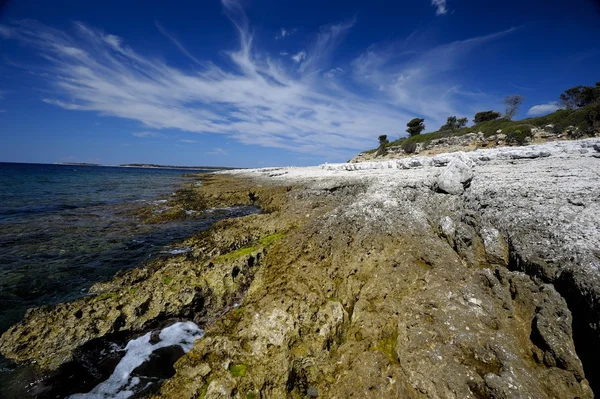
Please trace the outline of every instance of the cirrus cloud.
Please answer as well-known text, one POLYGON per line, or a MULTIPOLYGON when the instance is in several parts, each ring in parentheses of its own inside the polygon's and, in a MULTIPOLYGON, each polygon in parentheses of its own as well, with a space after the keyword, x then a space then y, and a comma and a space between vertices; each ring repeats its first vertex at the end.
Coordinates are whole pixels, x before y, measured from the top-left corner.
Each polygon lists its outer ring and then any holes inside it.
POLYGON ((509 34, 514 29, 421 50, 413 48, 409 39, 391 46, 372 46, 349 62, 337 65, 332 61, 334 53, 354 24, 354 20, 322 27, 306 51, 295 54, 296 63, 290 64, 278 52, 274 55, 257 48, 243 9, 236 0, 222 0, 223 8, 239 34, 238 48, 223 52, 229 61, 225 67, 191 54, 179 40, 156 22, 157 29, 190 60, 193 68, 176 67, 166 61, 142 54, 127 45, 126 40, 78 22, 72 31, 58 30, 34 21, 22 21, 0 27, 1 37, 28 45, 44 59, 43 74, 53 89, 42 101, 68 110, 92 112, 137 121, 147 129, 173 129, 192 133, 222 135, 243 144, 287 149, 304 153, 328 155, 333 159, 346 159, 357 150, 370 147, 381 132, 391 135, 404 134, 403 124, 416 116, 427 117, 427 122, 440 123, 449 115, 467 114, 470 109, 469 101, 481 105, 482 98, 471 99, 470 90, 442 75, 460 65, 472 51, 482 44, 509 34))

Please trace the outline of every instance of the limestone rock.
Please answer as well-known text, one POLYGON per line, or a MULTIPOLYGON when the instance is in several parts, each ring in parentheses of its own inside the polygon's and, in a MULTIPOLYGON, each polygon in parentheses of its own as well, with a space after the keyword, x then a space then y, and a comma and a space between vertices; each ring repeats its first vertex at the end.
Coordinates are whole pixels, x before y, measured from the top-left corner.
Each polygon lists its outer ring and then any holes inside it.
POLYGON ((470 183, 474 175, 471 167, 461 159, 455 158, 449 163, 447 167, 440 175, 437 179, 437 189, 442 192, 455 195, 459 195, 463 193, 465 189, 470 183))

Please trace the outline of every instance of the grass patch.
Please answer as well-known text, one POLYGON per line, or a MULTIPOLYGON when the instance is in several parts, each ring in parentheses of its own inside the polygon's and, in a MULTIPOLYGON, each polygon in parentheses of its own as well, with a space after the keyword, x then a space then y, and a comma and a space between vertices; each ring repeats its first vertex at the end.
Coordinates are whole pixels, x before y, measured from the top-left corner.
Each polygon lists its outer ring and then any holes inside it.
POLYGON ((283 238, 285 234, 283 233, 278 232, 261 238, 259 240, 260 245, 264 246, 265 247, 269 247, 273 245, 275 243, 283 238))
POLYGON ((106 300, 110 298, 114 298, 118 297, 118 294, 114 292, 106 292, 97 296, 96 299, 97 301, 101 301, 106 300))
POLYGON ((226 262, 231 261, 237 259, 241 257, 247 256, 258 250, 260 246, 267 248, 271 246, 284 237, 286 235, 283 233, 276 233, 263 237, 258 240, 258 245, 241 248, 231 252, 221 255, 214 260, 218 261, 222 261, 226 262))
POLYGON ((249 255, 256 251, 259 248, 255 246, 249 246, 251 247, 247 247, 239 249, 229 253, 227 253, 216 258, 216 260, 221 261, 229 261, 234 260, 241 257, 249 255))
POLYGON ((237 364, 239 365, 230 365, 229 367, 229 371, 232 376, 237 377, 244 377, 246 374, 248 368, 247 365, 241 364, 237 364))
POLYGON ((162 279, 162 280, 165 285, 169 285, 173 280, 173 278, 169 276, 167 276, 162 279))

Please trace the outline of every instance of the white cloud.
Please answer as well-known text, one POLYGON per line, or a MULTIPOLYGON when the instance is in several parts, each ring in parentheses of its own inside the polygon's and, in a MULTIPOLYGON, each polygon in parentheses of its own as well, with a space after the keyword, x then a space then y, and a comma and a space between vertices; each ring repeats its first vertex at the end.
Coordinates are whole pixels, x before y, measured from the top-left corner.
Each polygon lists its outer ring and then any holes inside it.
POLYGON ((549 103, 536 105, 532 107, 528 110, 527 115, 532 116, 536 116, 545 115, 556 111, 563 108, 558 102, 547 102, 549 103))
POLYGON ((155 137, 153 138, 160 137, 164 137, 164 135, 158 132, 144 131, 142 132, 135 132, 131 134, 134 136, 140 138, 144 138, 155 137))
POLYGON ((224 149, 220 148, 213 148, 213 150, 209 152, 205 153, 208 155, 222 155, 227 156, 229 155, 224 149))
POLYGON ((298 31, 295 28, 290 30, 289 29, 281 28, 280 31, 275 37, 276 41, 277 40, 283 39, 298 31))
POLYGON ((179 141, 186 143, 197 143, 197 141, 196 140, 182 139, 179 141))
POLYGON ((447 13, 447 7, 446 0, 431 0, 431 4, 436 7, 436 15, 443 15, 447 13))
POLYGON ((168 33, 162 33, 198 67, 193 71, 171 65, 166 61, 138 53, 122 39, 79 23, 75 24, 75 33, 54 29, 32 21, 19 22, 8 27, 0 25, 2 31, 10 30, 10 38, 26 44, 46 60, 42 75, 53 88, 42 101, 70 110, 87 111, 137 121, 150 130, 137 137, 156 137, 158 129, 176 129, 187 132, 220 135, 244 144, 287 149, 303 153, 328 155, 329 160, 346 160, 358 150, 372 147, 381 132, 395 138, 404 134, 405 122, 416 116, 426 117, 429 127, 436 128, 449 115, 470 114, 487 106, 484 98, 465 95, 472 88, 461 88, 461 82, 451 81, 445 73, 468 61, 470 52, 483 43, 507 34, 512 30, 422 50, 423 46, 412 46, 412 38, 388 48, 371 47, 345 68, 345 80, 328 78, 338 72, 329 61, 355 21, 323 26, 312 43, 293 66, 254 48, 249 21, 236 0, 222 0, 225 12, 239 34, 239 48, 219 53, 228 56, 227 69, 213 62, 197 59, 168 33))
POLYGON ((282 28, 281 28, 280 32, 276 37, 275 36, 276 40, 282 39, 289 35, 289 33, 286 29, 282 28))
POLYGON ((305 59, 306 57, 306 52, 303 50, 300 51, 292 56, 291 55, 292 60, 293 60, 298 63, 305 59))
POLYGON ((341 75, 345 72, 344 71, 342 68, 337 67, 332 69, 331 69, 323 74, 325 77, 330 79, 341 75))
POLYGON ((282 56, 286 56, 290 54, 289 53, 285 51, 284 51, 280 52, 281 57, 282 56))

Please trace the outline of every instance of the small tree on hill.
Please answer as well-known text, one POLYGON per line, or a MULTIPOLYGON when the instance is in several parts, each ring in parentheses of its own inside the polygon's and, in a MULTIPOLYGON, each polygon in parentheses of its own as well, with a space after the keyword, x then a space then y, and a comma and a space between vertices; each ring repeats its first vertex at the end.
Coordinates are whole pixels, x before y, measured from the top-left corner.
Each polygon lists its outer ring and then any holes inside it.
POLYGON ((488 121, 495 120, 501 117, 501 114, 492 110, 488 111, 484 111, 476 113, 473 120, 474 123, 477 124, 488 121))
POLYGON ((439 130, 442 132, 454 132, 463 127, 467 124, 468 120, 468 118, 459 118, 459 119, 455 116, 449 116, 445 125, 441 126, 439 130))
POLYGON ((379 146, 375 155, 375 157, 387 155, 387 150, 386 146, 389 142, 387 138, 387 135, 380 135, 378 138, 379 142, 379 146))
POLYGON ((560 95, 561 102, 565 108, 572 110, 592 104, 600 101, 600 82, 597 82, 595 86, 577 86, 569 89, 560 95))
POLYGON ((415 118, 413 119, 407 123, 407 131, 411 137, 417 135, 418 135, 425 129, 425 125, 423 124, 424 120, 425 119, 419 118, 415 118))
POLYGON ((505 98, 504 103, 506 107, 505 115, 504 117, 509 120, 513 118, 517 113, 519 108, 524 100, 524 97, 520 95, 510 95, 505 98))

